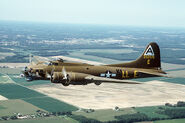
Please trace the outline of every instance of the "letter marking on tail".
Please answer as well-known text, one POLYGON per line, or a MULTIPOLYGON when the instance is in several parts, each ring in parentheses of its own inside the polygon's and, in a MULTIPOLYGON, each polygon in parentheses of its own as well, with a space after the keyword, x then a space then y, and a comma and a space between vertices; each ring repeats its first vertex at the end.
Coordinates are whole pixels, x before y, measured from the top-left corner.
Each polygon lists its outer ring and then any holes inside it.
POLYGON ((151 45, 150 44, 144 54, 144 59, 154 59, 154 52, 151 45))
POLYGON ((148 59, 147 62, 147 64, 150 64, 150 59, 148 59))
POLYGON ((154 56, 154 53, 152 48, 150 44, 149 46, 144 54, 145 55, 154 56))

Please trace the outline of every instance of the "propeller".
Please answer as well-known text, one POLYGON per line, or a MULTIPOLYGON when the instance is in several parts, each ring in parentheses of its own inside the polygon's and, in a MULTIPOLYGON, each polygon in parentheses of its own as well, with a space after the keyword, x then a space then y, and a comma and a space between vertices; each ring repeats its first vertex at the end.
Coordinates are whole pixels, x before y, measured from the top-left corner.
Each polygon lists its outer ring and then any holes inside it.
POLYGON ((65 67, 62 68, 63 80, 65 80, 61 83, 65 86, 68 86, 70 83, 70 79, 69 74, 67 74, 65 67))
POLYGON ((67 73, 65 68, 63 67, 61 72, 54 71, 54 69, 52 69, 51 73, 50 77, 51 75, 50 79, 52 83, 61 83, 65 86, 68 86, 70 83, 70 77, 67 73))
MULTIPOLYGON (((30 76, 31 74, 31 68, 30 70, 27 66, 22 69, 22 74, 24 74, 24 76, 30 76)), ((21 74, 21 76, 22 76, 22 75, 21 74)))
POLYGON ((28 75, 31 76, 32 76, 32 74, 29 70, 28 72, 28 75))
MULTIPOLYGON (((51 81, 53 81, 53 78, 54 68, 52 69, 50 74, 46 71, 49 75, 51 81)), ((46 75, 47 75, 47 74, 46 73, 46 75)))
POLYGON ((51 79, 51 74, 49 74, 46 70, 46 78, 51 79))
POLYGON ((36 77, 41 77, 39 74, 39 72, 36 72, 36 77))
POLYGON ((64 75, 63 79, 67 80, 68 79, 67 74, 67 73, 64 67, 63 67, 62 71, 63 77, 64 75))

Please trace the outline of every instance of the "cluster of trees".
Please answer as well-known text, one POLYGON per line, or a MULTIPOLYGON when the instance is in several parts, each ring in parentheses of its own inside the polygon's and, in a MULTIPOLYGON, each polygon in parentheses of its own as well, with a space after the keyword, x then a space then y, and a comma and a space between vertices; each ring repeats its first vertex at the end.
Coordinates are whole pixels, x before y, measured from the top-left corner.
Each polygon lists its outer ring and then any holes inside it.
POLYGON ((175 105, 168 103, 166 103, 165 106, 172 107, 185 107, 185 102, 181 101, 178 101, 177 104, 173 104, 175 105))
POLYGON ((78 115, 71 115, 70 117, 80 122, 81 123, 130 123, 144 121, 149 121, 162 120, 159 118, 149 118, 146 114, 142 113, 138 113, 140 112, 133 114, 129 114, 117 116, 114 117, 118 120, 103 122, 99 121, 95 119, 88 118, 84 116, 78 115))
POLYGON ((185 102, 181 101, 178 101, 177 103, 177 107, 185 107, 185 102))
POLYGON ((178 108, 172 109, 168 108, 166 109, 162 112, 160 113, 163 114, 167 115, 171 118, 170 119, 185 118, 185 109, 181 109, 180 107, 180 109, 178 108))
POLYGON ((122 123, 122 122, 126 123, 130 123, 144 121, 148 121, 149 119, 147 115, 142 113, 138 113, 140 112, 133 114, 128 114, 119 116, 115 116, 116 119, 118 119, 118 121, 113 121, 108 123, 116 123, 114 122, 118 123, 122 123))
POLYGON ((68 115, 66 116, 72 115, 72 112, 71 111, 63 112, 59 112, 61 111, 57 112, 52 112, 51 115, 57 116, 64 115, 68 115))
POLYGON ((88 118, 84 117, 86 116, 76 115, 73 115, 69 116, 73 119, 74 119, 80 122, 81 123, 102 123, 102 122, 94 119, 88 118))
MULTIPOLYGON (((133 114, 129 114, 117 116, 115 116, 115 120, 116 118, 117 120, 105 122, 108 123, 129 123, 145 121, 150 121, 163 120, 170 119, 185 118, 185 102, 181 101, 178 101, 177 104, 173 105, 169 103, 166 103, 164 108, 164 105, 163 107, 159 107, 159 109, 156 113, 162 114, 165 115, 169 116, 167 117, 150 117, 148 116, 144 113, 142 113, 138 112, 133 114)), ((100 123, 102 122, 94 119, 87 118, 83 116, 79 115, 71 115, 70 117, 80 122, 81 123, 100 123)))
MULTIPOLYGON (((38 117, 47 117, 58 116, 62 116, 67 115, 68 116, 72 115, 72 112, 70 111, 64 112, 60 111, 56 112, 48 112, 50 113, 46 112, 40 110, 35 111, 38 113, 34 114, 26 115, 29 116, 25 119, 29 119, 35 117, 33 118, 38 117)), ((11 116, 2 116, 0 119, 1 120, 14 120, 19 119, 19 117, 15 115, 11 116)))
POLYGON ((67 112, 62 111, 54 112, 46 112, 39 110, 35 111, 37 112, 37 116, 42 117, 48 117, 55 116, 68 115, 66 116, 72 115, 72 112, 70 111, 65 111, 67 112))
POLYGON ((173 104, 175 105, 168 103, 165 104, 166 107, 159 111, 158 113, 160 114, 164 114, 170 117, 170 119, 183 118, 185 118, 185 102, 181 101, 178 101, 177 104, 173 104))
MULTIPOLYGON (((169 116, 167 117, 169 118, 165 117, 167 118, 154 117, 152 118, 148 116, 144 113, 137 112, 137 113, 132 114, 128 114, 117 116, 115 116, 115 120, 116 118, 117 120, 105 122, 103 123, 129 123, 145 121, 150 121, 161 120, 170 119, 185 118, 185 102, 181 101, 178 101, 177 104, 173 105, 169 103, 167 103, 166 102, 165 107, 159 107, 159 109, 157 113, 165 115, 169 116)), ((88 118, 84 116, 78 115, 73 115, 71 111, 65 112, 51 112, 49 113, 38 110, 37 109, 37 114, 41 114, 39 115, 45 117, 53 116, 57 116, 66 115, 80 122, 81 123, 102 123, 102 122, 95 119, 88 118)), ((9 116, 5 116, 0 118, 3 120, 7 120, 10 119, 14 120, 18 118, 15 116, 7 117, 9 116)), ((94 112, 95 111, 91 109, 90 111, 94 112)), ((88 111, 87 113, 89 113, 88 111)))
POLYGON ((18 119, 17 116, 13 115, 15 116, 9 116, 11 117, 7 116, 2 116, 0 119, 1 120, 10 120, 8 119, 14 120, 18 119))
POLYGON ((118 120, 103 122, 99 121, 95 119, 88 118, 84 116, 78 115, 71 115, 70 117, 80 122, 81 123, 131 123, 135 122, 148 121, 163 120, 166 118, 149 118, 146 114, 142 113, 138 113, 140 112, 133 114, 129 114, 117 116, 114 117, 118 120))

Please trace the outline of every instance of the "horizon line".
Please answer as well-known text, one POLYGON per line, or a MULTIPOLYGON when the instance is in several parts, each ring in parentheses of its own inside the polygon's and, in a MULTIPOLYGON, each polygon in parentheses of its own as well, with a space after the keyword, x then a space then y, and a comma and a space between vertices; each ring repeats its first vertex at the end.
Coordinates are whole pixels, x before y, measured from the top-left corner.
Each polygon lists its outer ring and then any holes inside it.
POLYGON ((71 25, 69 24, 74 25, 91 25, 100 26, 104 26, 119 27, 136 27, 140 28, 138 27, 143 28, 141 27, 150 28, 172 28, 181 29, 185 29, 185 27, 183 26, 159 26, 143 25, 132 25, 124 24, 126 25, 120 24, 104 24, 98 23, 100 24, 92 23, 75 23, 67 22, 51 21, 36 21, 20 20, 8 20, 0 19, 0 22, 15 22, 22 23, 20 22, 27 23, 35 23, 50 24, 66 24, 71 25))

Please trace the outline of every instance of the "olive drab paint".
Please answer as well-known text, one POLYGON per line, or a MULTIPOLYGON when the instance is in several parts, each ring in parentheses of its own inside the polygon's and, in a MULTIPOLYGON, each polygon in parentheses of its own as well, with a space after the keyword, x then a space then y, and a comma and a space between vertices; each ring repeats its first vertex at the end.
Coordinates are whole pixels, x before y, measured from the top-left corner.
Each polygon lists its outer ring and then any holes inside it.
POLYGON ((136 78, 155 77, 164 76, 160 74, 165 74, 165 72, 161 70, 161 66, 160 51, 159 47, 156 42, 151 42, 146 48, 140 57, 134 61, 126 63, 115 64, 103 65, 98 66, 82 63, 68 62, 64 62, 64 60, 60 60, 52 61, 47 65, 39 63, 35 65, 31 65, 27 66, 23 72, 26 78, 32 78, 28 80, 43 79, 50 79, 52 83, 60 83, 64 85, 65 86, 67 86, 71 84, 78 85, 85 85, 90 83, 94 83, 97 85, 101 84, 103 82, 117 83, 138 84, 137 82, 133 82, 127 81, 125 80, 136 78))

